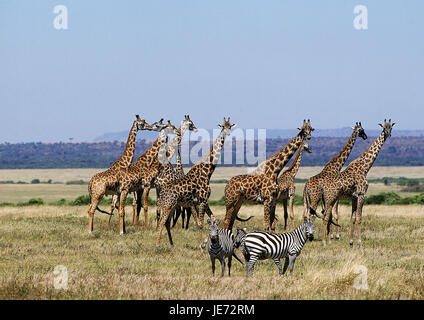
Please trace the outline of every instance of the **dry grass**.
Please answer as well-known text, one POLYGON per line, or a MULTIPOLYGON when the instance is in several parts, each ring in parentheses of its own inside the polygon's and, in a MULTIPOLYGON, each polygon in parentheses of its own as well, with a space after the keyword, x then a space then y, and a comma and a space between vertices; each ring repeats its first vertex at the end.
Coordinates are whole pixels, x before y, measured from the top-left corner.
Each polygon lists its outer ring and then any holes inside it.
MULTIPOLYGON (((176 227, 173 231, 175 246, 170 248, 165 232, 159 249, 154 246, 156 232, 154 227, 132 226, 129 222, 126 236, 119 236, 116 216, 111 231, 107 226, 107 217, 97 213, 95 217, 95 231, 90 236, 86 231, 87 224, 86 207, 63 207, 40 206, 28 207, 0 208, 0 299, 399 299, 424 299, 424 282, 419 270, 424 265, 424 208, 420 206, 366 206, 363 223, 363 249, 349 248, 347 237, 349 207, 342 207, 342 239, 322 248, 319 240, 307 244, 298 258, 292 275, 280 277, 272 261, 262 261, 257 264, 254 277, 246 280, 245 269, 237 261, 233 262, 233 277, 212 277, 209 256, 196 248, 197 232, 193 223, 188 231, 176 227), (53 271, 56 265, 65 265, 69 273, 69 290, 56 290, 53 286, 53 271), (353 287, 353 281, 357 275, 353 270, 358 264, 368 267, 368 290, 358 290, 353 287)), ((240 216, 255 215, 254 219, 245 224, 249 230, 262 229, 262 206, 244 206, 240 212, 240 216)), ((213 212, 218 216, 224 216, 224 207, 213 207, 213 212)), ((301 207, 296 207, 297 224, 300 223, 301 207)), ((317 238, 320 238, 321 222, 317 221, 317 238)), ((153 223, 154 208, 150 208, 151 223, 153 223)), ((127 207, 127 217, 131 215, 131 209, 127 207)), ((276 213, 281 217, 281 206, 276 213)))

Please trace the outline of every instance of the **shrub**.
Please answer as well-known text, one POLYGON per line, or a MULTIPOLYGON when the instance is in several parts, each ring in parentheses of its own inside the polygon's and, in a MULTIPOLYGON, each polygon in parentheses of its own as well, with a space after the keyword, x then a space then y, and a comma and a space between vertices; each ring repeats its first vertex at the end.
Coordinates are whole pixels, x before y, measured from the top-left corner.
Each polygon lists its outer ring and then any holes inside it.
POLYGON ((85 181, 80 179, 81 180, 74 180, 68 181, 67 180, 66 185, 82 185, 87 184, 89 183, 85 181))
POLYGON ((89 205, 91 201, 90 200, 90 196, 88 195, 81 195, 74 200, 70 202, 70 205, 80 206, 81 205, 89 205))
POLYGON ((40 182, 40 180, 38 179, 33 179, 31 182, 31 184, 39 184, 40 182))

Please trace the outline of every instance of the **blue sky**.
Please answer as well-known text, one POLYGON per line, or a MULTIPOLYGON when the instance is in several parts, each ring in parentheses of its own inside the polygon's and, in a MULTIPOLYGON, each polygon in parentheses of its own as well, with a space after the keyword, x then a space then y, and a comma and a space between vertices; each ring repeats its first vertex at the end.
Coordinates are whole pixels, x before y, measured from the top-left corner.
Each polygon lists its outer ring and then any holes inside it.
POLYGON ((214 128, 227 115, 242 128, 296 128, 304 118, 310 118, 315 128, 334 128, 350 126, 360 119, 365 128, 377 129, 377 123, 389 117, 396 121, 398 129, 423 129, 424 103, 424 40, 423 1, 344 0, 322 1, 224 1, 218 0, 126 1, 40 0, 36 1, 0 0, 0 142, 43 141, 67 141, 70 136, 78 140, 89 140, 104 133, 129 129, 136 112, 150 123, 163 117, 178 123, 187 112, 200 128, 214 128), (361 4, 368 7, 368 30, 357 31, 353 26, 353 7, 361 4), (53 26, 53 8, 60 3, 68 8, 68 30, 56 30, 53 26))

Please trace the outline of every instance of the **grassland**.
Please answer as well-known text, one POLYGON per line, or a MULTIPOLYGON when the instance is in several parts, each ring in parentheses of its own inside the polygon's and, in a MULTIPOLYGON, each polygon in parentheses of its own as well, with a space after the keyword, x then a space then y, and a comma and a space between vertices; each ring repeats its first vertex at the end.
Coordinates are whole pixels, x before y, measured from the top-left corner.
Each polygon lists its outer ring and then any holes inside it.
MULTIPOLYGON (((233 261, 232 277, 212 277, 209 256, 197 248, 197 229, 192 222, 189 230, 173 229, 175 246, 171 247, 164 232, 160 248, 155 247, 155 227, 133 226, 130 222, 131 208, 127 206, 127 235, 119 236, 116 215, 112 220, 112 227, 108 228, 106 215, 96 214, 93 234, 87 234, 87 206, 64 206, 40 205, 20 207, 0 206, 0 299, 424 299, 424 206, 414 205, 367 205, 364 210, 363 227, 363 249, 348 247, 349 207, 341 206, 342 239, 323 248, 320 241, 321 221, 317 221, 316 240, 307 244, 296 262, 294 274, 281 277, 272 261, 258 262, 254 278, 246 279, 244 266, 233 261), (57 265, 65 265, 69 273, 68 290, 55 290, 53 284, 54 277, 53 270, 57 265), (356 290, 353 285, 358 264, 367 267, 368 290, 356 290)), ((87 185, 66 185, 66 181, 79 180, 88 181, 93 174, 101 169, 67 169, 35 170, 0 170, 0 181, 12 180, 29 182, 34 179, 45 181, 52 180, 53 184, 0 184, 0 202, 15 202, 26 201, 32 198, 43 198, 46 204, 63 198, 70 200, 87 193, 87 185)), ((373 167, 368 178, 395 177, 422 178, 422 167, 373 167)), ((249 230, 262 229, 263 210, 261 206, 244 206, 239 213, 243 218, 253 214, 255 218, 244 224, 249 230)), ((248 168, 218 167, 211 179, 228 179, 234 175, 248 172, 248 168)), ((371 183, 368 194, 392 190, 406 197, 397 184, 387 186, 381 183, 371 183)), ((318 172, 320 167, 301 167, 297 177, 303 180, 318 172)), ((211 200, 219 200, 224 193, 225 184, 211 184, 212 190, 211 200)), ((213 206, 212 210, 216 216, 223 217, 225 213, 223 206, 213 206)), ((297 225, 301 223, 302 207, 295 207, 297 225)), ((150 223, 154 226, 155 207, 150 207, 150 223)), ((298 183, 296 193, 301 195, 304 183, 298 183)), ((282 222, 282 207, 278 205, 276 212, 282 222)), ((155 200, 155 192, 151 191, 150 196, 155 200)))
MULTIPOLYGON (((365 207, 363 223, 363 249, 349 248, 347 237, 349 208, 342 206, 341 211, 342 239, 322 248, 320 241, 321 220, 317 222, 316 240, 307 244, 296 262, 293 274, 281 277, 272 261, 262 261, 257 264, 254 277, 246 279, 244 266, 233 261, 232 277, 212 277, 209 256, 197 248, 197 232, 193 223, 189 230, 173 229, 175 247, 169 246, 165 233, 159 248, 154 246, 156 231, 154 227, 132 226, 128 220, 127 235, 119 236, 116 216, 110 230, 107 225, 107 216, 96 214, 95 219, 95 230, 93 234, 87 234, 86 207, 57 207, 53 206, 7 207, 0 208, 0 299, 424 299, 423 267, 424 263, 424 208, 420 206, 369 206, 365 207), (56 265, 65 265, 69 274, 68 290, 55 290, 53 284, 54 276, 53 271, 56 265), (359 290, 352 287, 357 274, 354 268, 360 264, 367 268, 368 290, 359 290)), ((240 212, 241 216, 253 215, 256 217, 243 225, 250 230, 262 228, 262 206, 246 206, 240 212)), ((220 218, 224 215, 224 207, 212 207, 213 212, 220 218)), ((300 223, 301 207, 296 207, 296 224, 300 223)), ((152 206, 150 224, 154 225, 152 206)), ((127 207, 127 217, 131 215, 131 209, 127 207)), ((281 216, 281 207, 277 207, 277 214, 281 216)))
MULTIPOLYGON (((10 169, 0 170, 0 181, 22 181, 28 184, 0 184, 0 202, 14 203, 27 201, 32 198, 41 198, 47 203, 55 202, 61 199, 72 200, 79 196, 87 193, 87 185, 68 185, 66 182, 78 180, 89 181, 92 176, 103 169, 10 169), (52 184, 29 184, 34 179, 38 179, 42 181, 52 180, 52 184), (62 184, 53 184, 60 182, 62 184)), ((373 167, 368 175, 369 179, 388 177, 424 178, 423 167, 373 167)), ((249 172, 253 168, 245 167, 217 167, 212 177, 212 180, 229 180, 232 176, 249 172)), ((403 192, 401 186, 394 184, 388 186, 381 183, 371 183, 368 191, 368 195, 375 194, 382 192, 393 191, 402 196, 409 196, 415 193, 403 192)), ((219 200, 224 194, 225 183, 211 183, 212 192, 210 200, 219 200)), ((322 167, 300 167, 297 178, 302 179, 306 179, 320 171, 322 167)), ((302 195, 304 183, 296 183, 296 195, 302 195)), ((151 191, 149 196, 153 199, 157 199, 155 191, 151 191)))

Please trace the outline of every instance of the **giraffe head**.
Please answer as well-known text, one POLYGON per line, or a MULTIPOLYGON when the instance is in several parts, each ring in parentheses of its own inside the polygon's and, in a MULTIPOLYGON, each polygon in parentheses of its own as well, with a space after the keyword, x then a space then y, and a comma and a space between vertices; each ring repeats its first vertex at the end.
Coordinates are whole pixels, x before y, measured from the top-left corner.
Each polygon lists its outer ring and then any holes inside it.
POLYGON ((188 130, 196 132, 198 131, 197 127, 195 126, 193 122, 190 118, 189 115, 184 115, 185 119, 182 121, 181 128, 185 128, 185 130, 188 130))
POLYGON ((151 130, 154 131, 158 131, 158 132, 167 127, 167 126, 168 125, 163 123, 163 118, 158 121, 157 121, 152 124, 151 125, 151 130))
POLYGON ((392 123, 390 118, 388 122, 386 122, 386 119, 384 119, 384 123, 383 125, 379 123, 378 125, 383 128, 384 138, 386 139, 390 137, 391 137, 391 132, 392 128, 395 124, 394 122, 392 123))
POLYGON ((356 122, 355 126, 351 128, 356 131, 359 137, 360 137, 364 140, 368 139, 367 138, 367 136, 362 126, 361 122, 356 122))
POLYGON ((136 122, 135 120, 136 126, 136 130, 151 130, 151 126, 143 119, 141 119, 139 115, 136 115, 136 122))
POLYGON ((304 151, 309 152, 307 153, 312 153, 312 151, 309 146, 307 142, 305 140, 303 146, 304 151))
POLYGON ((300 128, 298 128, 296 129, 300 130, 299 135, 300 135, 305 139, 311 140, 311 132, 315 130, 316 129, 312 128, 310 121, 310 119, 308 119, 307 123, 305 119, 303 122, 303 126, 300 128))
POLYGON ((219 126, 226 135, 230 135, 231 133, 231 128, 235 127, 238 124, 231 124, 230 122, 230 118, 229 116, 227 121, 224 116, 224 121, 222 125, 220 124, 217 125, 219 126))
POLYGON ((171 123, 169 119, 168 122, 164 128, 162 129, 161 130, 162 133, 164 131, 166 135, 171 134, 178 134, 179 130, 180 129, 178 129, 172 124, 171 123))

